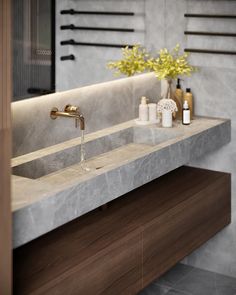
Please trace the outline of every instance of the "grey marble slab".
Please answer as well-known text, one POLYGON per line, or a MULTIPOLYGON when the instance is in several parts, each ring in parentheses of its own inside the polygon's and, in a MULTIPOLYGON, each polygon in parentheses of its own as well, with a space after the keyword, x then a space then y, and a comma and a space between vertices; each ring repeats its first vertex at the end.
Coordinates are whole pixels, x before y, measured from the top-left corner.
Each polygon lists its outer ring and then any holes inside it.
MULTIPOLYGON (((156 124, 148 126, 137 126, 133 120, 90 134, 86 144, 91 144, 101 141, 100 146, 104 147, 97 153, 91 152, 91 157, 86 162, 91 171, 84 171, 78 161, 73 164, 54 171, 49 170, 43 175, 37 175, 38 179, 31 179, 20 176, 13 176, 13 238, 14 248, 22 245, 110 201, 187 163, 221 147, 230 141, 230 120, 205 118, 194 118, 191 126, 185 126, 176 121, 172 129, 164 129, 156 124)), ((66 154, 66 158, 73 157, 73 148, 79 144, 75 139, 55 146, 55 150, 51 147, 15 158, 12 162, 13 167, 28 165, 34 170, 38 169, 38 160, 47 157, 46 166, 50 164, 50 156, 55 161, 55 154, 62 153, 62 160, 65 156, 63 150, 72 148, 72 153, 66 154)), ((95 144, 95 150, 100 147, 95 144)))

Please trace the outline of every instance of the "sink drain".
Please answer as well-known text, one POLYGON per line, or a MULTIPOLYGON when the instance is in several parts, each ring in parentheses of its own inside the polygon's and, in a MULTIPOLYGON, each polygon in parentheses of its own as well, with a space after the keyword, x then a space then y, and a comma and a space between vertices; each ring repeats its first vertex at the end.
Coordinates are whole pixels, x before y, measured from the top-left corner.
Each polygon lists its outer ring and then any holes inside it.
POLYGON ((104 167, 105 166, 99 166, 101 167, 96 167, 96 170, 98 170, 104 167))

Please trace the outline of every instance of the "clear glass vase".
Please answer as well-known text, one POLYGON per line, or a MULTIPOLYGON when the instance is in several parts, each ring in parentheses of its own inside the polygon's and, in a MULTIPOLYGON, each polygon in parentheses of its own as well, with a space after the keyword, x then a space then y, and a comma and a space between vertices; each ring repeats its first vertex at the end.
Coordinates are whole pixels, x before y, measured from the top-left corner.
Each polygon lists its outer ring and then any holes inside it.
POLYGON ((170 78, 166 78, 161 81, 161 96, 162 98, 173 99, 175 102, 177 106, 178 110, 178 112, 173 112, 173 114, 172 114, 174 121, 176 118, 180 119, 182 114, 181 115, 182 105, 179 101, 177 97, 176 97, 172 87, 173 87, 173 82, 174 80, 170 78))
POLYGON ((161 98, 167 98, 172 99, 173 97, 172 84, 173 80, 171 78, 167 78, 162 80, 161 81, 161 98))

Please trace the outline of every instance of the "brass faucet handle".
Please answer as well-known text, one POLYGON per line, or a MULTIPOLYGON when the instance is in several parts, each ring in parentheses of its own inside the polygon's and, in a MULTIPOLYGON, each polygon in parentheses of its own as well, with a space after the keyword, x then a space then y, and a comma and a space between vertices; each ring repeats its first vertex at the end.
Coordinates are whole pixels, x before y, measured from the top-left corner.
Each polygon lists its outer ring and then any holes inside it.
POLYGON ((74 106, 69 104, 67 105, 66 106, 64 110, 65 112, 72 113, 78 113, 79 112, 79 108, 76 106, 74 106))
POLYGON ((64 110, 64 112, 58 111, 58 109, 54 107, 51 111, 50 114, 51 119, 55 119, 58 117, 74 118, 75 120, 75 126, 77 129, 79 123, 80 125, 80 129, 83 130, 85 129, 85 121, 83 116, 80 112, 78 107, 70 105, 67 105, 64 110))
POLYGON ((53 107, 50 113, 50 115, 51 119, 55 120, 57 117, 58 108, 54 107, 53 107))

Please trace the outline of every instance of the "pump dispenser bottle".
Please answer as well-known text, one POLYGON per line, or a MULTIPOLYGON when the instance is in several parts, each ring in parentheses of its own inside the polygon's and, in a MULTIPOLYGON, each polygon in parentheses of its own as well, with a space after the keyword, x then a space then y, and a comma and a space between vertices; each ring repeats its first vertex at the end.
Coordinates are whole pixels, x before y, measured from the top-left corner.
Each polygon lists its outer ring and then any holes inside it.
POLYGON ((149 119, 149 112, 147 102, 147 98, 143 96, 141 99, 141 104, 139 106, 139 120, 142 121, 148 121, 149 119))
POLYGON ((183 106, 183 108, 182 113, 183 111, 182 118, 182 124, 185 125, 189 125, 190 123, 190 110, 188 104, 188 103, 185 99, 183 106))
POLYGON ((181 88, 180 80, 181 81, 178 77, 177 82, 176 89, 174 93, 174 99, 177 105, 178 111, 176 113, 176 119, 181 120, 182 118, 182 113, 183 97, 183 90, 181 88))

